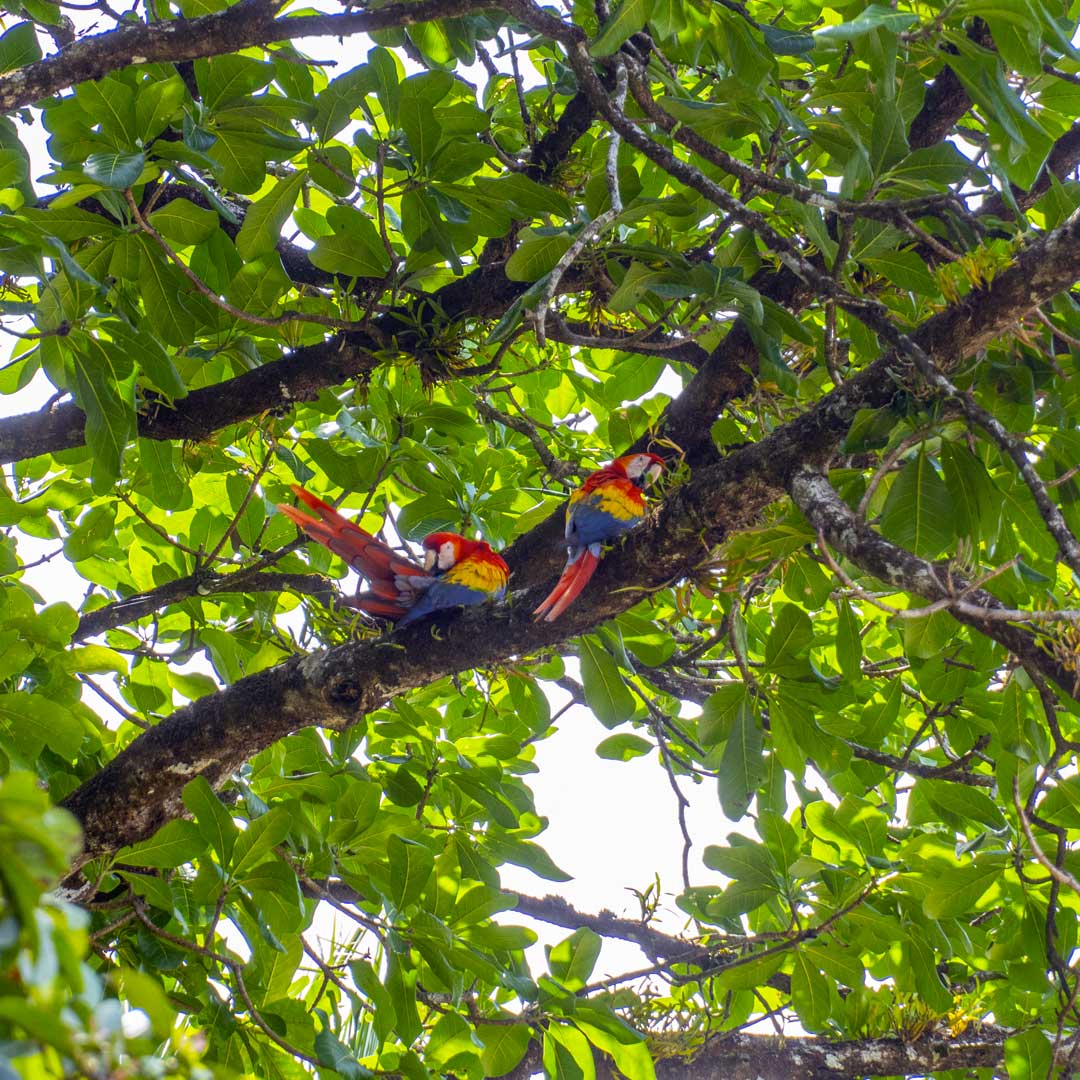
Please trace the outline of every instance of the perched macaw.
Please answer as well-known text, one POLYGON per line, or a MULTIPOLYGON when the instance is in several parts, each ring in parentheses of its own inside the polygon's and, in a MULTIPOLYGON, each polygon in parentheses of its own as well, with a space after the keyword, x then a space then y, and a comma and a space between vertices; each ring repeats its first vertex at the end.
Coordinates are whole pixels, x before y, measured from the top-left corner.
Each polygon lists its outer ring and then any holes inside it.
POLYGON ((278 504, 280 510, 316 541, 340 556, 368 582, 370 589, 345 602, 369 614, 406 625, 436 610, 502 599, 509 576, 508 564, 485 542, 469 539, 456 533, 438 532, 429 535, 421 542, 425 552, 423 565, 401 554, 340 515, 333 507, 300 487, 292 487, 299 499, 317 513, 316 517, 294 507, 278 504))
POLYGON ((550 622, 559 617, 580 593, 597 568, 604 543, 614 540, 641 520, 645 513, 645 501, 641 491, 658 478, 663 468, 663 459, 651 452, 623 456, 591 474, 571 496, 567 507, 565 535, 569 554, 565 568, 555 587, 533 614, 550 622))

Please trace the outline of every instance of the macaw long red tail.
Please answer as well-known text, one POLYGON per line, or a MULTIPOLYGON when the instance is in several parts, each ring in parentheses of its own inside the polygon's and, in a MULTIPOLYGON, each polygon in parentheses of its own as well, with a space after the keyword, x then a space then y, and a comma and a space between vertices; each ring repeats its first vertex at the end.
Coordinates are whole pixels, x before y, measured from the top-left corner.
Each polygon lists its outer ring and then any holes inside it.
POLYGON ((427 577, 423 568, 397 553, 391 548, 345 518, 327 503, 299 487, 293 486, 297 497, 318 515, 314 516, 300 509, 279 503, 279 509, 313 539, 341 557, 369 582, 369 589, 345 603, 371 615, 394 620, 401 618, 409 608, 413 598, 405 599, 400 584, 403 577, 427 577))
MULTIPOLYGON (((423 569, 339 514, 332 506, 298 486, 292 487, 299 499, 316 512, 319 517, 314 517, 299 509, 281 504, 280 510, 312 538, 340 556, 371 583, 378 593, 384 590, 377 588, 381 582, 392 586, 395 575, 418 575, 424 573, 423 569)), ((396 589, 391 588, 386 598, 396 597, 396 589)))
POLYGON ((535 610, 534 615, 543 618, 550 623, 559 617, 581 592, 593 575, 600 562, 601 544, 594 544, 583 550, 577 558, 569 561, 555 587, 549 595, 535 610))

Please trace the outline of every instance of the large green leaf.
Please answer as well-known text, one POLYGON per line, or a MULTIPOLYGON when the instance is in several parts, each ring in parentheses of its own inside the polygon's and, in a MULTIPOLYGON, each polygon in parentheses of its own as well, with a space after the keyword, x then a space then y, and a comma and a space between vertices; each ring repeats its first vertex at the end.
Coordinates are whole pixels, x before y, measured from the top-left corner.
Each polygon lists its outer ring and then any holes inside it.
POLYGON ((306 176, 305 170, 300 170, 278 181, 271 191, 248 208, 241 228, 236 238, 237 249, 243 259, 249 260, 268 251, 273 250, 280 238, 281 229, 294 208, 297 196, 303 186, 306 176))
POLYGON ((311 262, 320 269, 352 277, 382 277, 390 267, 390 259, 376 228, 369 218, 348 207, 332 207, 325 218, 334 231, 332 235, 319 238, 311 254, 311 262))
POLYGON ((594 636, 581 638, 579 650, 582 679, 587 703, 604 727, 612 728, 631 718, 636 710, 635 701, 613 659, 594 636))
POLYGON ((653 6, 652 0, 623 0, 618 9, 604 26, 599 36, 592 44, 590 50, 592 55, 600 57, 608 56, 615 52, 624 41, 634 33, 642 29, 651 17, 653 6))
POLYGON ((934 558, 943 550, 953 533, 953 506, 948 489, 927 453, 920 451, 902 470, 892 484, 882 512, 881 530, 889 539, 925 558, 934 558))
POLYGON ((115 190, 122 190, 135 184, 141 175, 146 162, 145 155, 140 152, 104 152, 90 155, 85 162, 84 171, 87 178, 105 188, 115 190))
POLYGON ((120 475, 121 461, 126 447, 135 430, 134 370, 130 357, 113 343, 84 333, 71 337, 73 347, 71 361, 76 380, 76 399, 86 414, 86 441, 94 456, 93 484, 96 491, 106 491, 120 475))

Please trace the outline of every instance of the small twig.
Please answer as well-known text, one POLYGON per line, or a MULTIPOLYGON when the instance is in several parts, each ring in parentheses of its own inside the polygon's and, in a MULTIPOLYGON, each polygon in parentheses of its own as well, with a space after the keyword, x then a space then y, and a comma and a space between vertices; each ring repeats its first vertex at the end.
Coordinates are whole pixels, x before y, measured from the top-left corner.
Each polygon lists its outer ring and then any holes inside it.
POLYGON ((152 725, 127 709, 117 701, 85 674, 81 673, 76 677, 115 710, 124 720, 144 730, 148 730, 152 725))
POLYGON ((261 316, 239 309, 219 295, 196 275, 141 213, 129 188, 124 192, 129 208, 140 229, 150 237, 196 289, 216 307, 238 320, 265 327, 275 327, 294 322, 306 322, 336 330, 355 331, 368 329, 368 320, 345 320, 314 314, 288 310, 277 316, 261 316))
POLYGON ((1022 829, 1034 856, 1036 860, 1051 876, 1054 880, 1080 895, 1080 882, 1071 874, 1048 858, 1036 841, 1032 831, 1030 821, 1020 798, 1019 776, 1014 774, 1012 787, 1013 801, 1022 829))

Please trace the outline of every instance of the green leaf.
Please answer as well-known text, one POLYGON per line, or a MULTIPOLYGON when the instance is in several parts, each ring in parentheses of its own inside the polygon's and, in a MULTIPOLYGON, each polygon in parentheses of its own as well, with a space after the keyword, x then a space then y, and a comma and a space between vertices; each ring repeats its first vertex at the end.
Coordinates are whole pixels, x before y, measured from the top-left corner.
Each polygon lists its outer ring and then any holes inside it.
POLYGON ((134 374, 130 359, 111 343, 84 333, 69 336, 74 348, 70 359, 76 377, 75 399, 86 414, 86 441, 94 455, 93 489, 99 493, 109 490, 120 474, 122 456, 129 440, 134 436, 136 423, 134 392, 134 374))
POLYGON ((506 275, 510 280, 530 282, 538 281, 552 270, 571 245, 572 237, 563 230, 525 230, 516 249, 506 263, 505 270, 506 275))
POLYGON ((805 949, 799 948, 794 952, 791 982, 791 1001, 802 1023, 809 1031, 822 1031, 827 1025, 831 1007, 828 983, 805 949))
POLYGON ((397 521, 397 530, 402 539, 418 541, 432 532, 451 530, 460 523, 460 511, 445 499, 434 495, 427 495, 414 500, 403 507, 397 521))
POLYGON ((875 103, 871 135, 870 158, 872 172, 875 177, 879 177, 908 154, 908 148, 905 120, 896 101, 888 98, 882 98, 875 103))
MULTIPOLYGON (((73 1057, 77 1054, 71 1035, 64 1025, 58 1023, 54 1010, 11 997, 0 998, 0 1021, 4 1021, 6 1026, 10 1031, 12 1025, 49 1047, 55 1047, 58 1052, 66 1056, 73 1057)), ((9 1076, 16 1077, 26 1074, 11 1071, 9 1076)), ((19 1054, 20 1059, 26 1055, 19 1054)))
POLYGON ((369 962, 362 960, 351 961, 349 967, 356 985, 371 1004, 371 1021, 380 1043, 386 1040, 395 1028, 396 1022, 396 1014, 391 997, 369 962))
POLYGON ((953 518, 956 537, 970 537, 975 540, 991 540, 997 535, 1001 514, 1001 496, 985 467, 967 448, 957 443, 942 442, 941 454, 945 483, 953 504, 953 518))
POLYGON ((250 822, 236 839, 232 854, 231 872, 234 877, 241 878, 247 869, 257 864, 288 836, 293 824, 288 810, 283 806, 275 806, 272 810, 250 822))
POLYGON ((611 55, 634 33, 644 28, 651 15, 653 7, 653 0, 624 0, 619 8, 603 27, 600 34, 590 47, 590 51, 593 56, 600 57, 611 55))
POLYGON ((908 154, 891 168, 884 179, 895 182, 909 184, 915 189, 927 184, 942 190, 963 180, 973 167, 972 163, 962 155, 955 145, 950 142, 942 142, 930 147, 923 147, 908 154))
POLYGON ((613 728, 632 718, 636 710, 635 700, 625 683, 614 661, 593 635, 580 638, 579 651, 582 680, 587 703, 599 721, 607 728, 613 728))
POLYGON ((508 208, 515 218, 531 219, 542 214, 549 214, 568 220, 576 220, 576 211, 565 195, 533 180, 521 173, 515 173, 500 178, 474 177, 474 187, 490 199, 494 204, 508 208))
POLYGON ((194 337, 197 323, 190 311, 180 300, 180 296, 189 287, 178 271, 148 246, 144 246, 140 260, 139 285, 146 310, 154 313, 156 328, 163 340, 171 345, 181 346, 189 344, 194 337))
POLYGON ((83 170, 89 180, 107 189, 122 191, 138 182, 146 163, 145 155, 141 152, 129 153, 113 152, 92 153, 86 160, 83 170))
POLYGON ((953 918, 971 912, 982 897, 1000 881, 1008 865, 1002 856, 983 856, 973 863, 944 870, 935 873, 932 886, 923 901, 923 910, 928 917, 936 919, 953 918))
POLYGON ((951 816, 961 827, 970 822, 976 822, 996 830, 1004 828, 1006 821, 1001 811, 995 803, 984 791, 964 784, 938 780, 918 780, 918 787, 934 807, 951 816))
POLYGON ((398 120, 398 105, 400 98, 400 85, 397 66, 392 53, 380 46, 369 51, 368 60, 372 73, 372 81, 376 94, 391 125, 396 125, 398 120))
POLYGON ((25 21, 12 26, 0 36, 0 72, 5 72, 24 67, 43 58, 33 22, 25 21))
POLYGON ((825 43, 832 44, 851 41, 880 29, 885 29, 892 33, 900 33, 919 21, 918 15, 894 10, 873 2, 852 19, 828 26, 815 32, 814 37, 817 44, 825 43))
POLYGON ((364 95, 375 87, 374 71, 367 65, 361 65, 334 78, 317 97, 316 106, 317 110, 314 125, 321 141, 326 142, 347 126, 353 113, 360 108, 364 95))
POLYGON ((947 487, 934 467, 928 454, 922 451, 904 467, 891 486, 882 511, 881 531, 890 540, 924 558, 932 559, 939 555, 952 536, 952 502, 947 487))
POLYGON ((745 684, 741 682, 732 682, 721 687, 707 698, 704 704, 702 714, 698 722, 698 738, 706 748, 718 745, 727 739, 738 721, 740 710, 748 706, 749 698, 745 684))
POLYGON ((276 247, 283 225, 292 212, 307 175, 306 170, 300 170, 278 181, 270 192, 247 209, 243 224, 236 238, 237 250, 243 259, 250 260, 276 247))
POLYGON ((595 1080, 596 1072, 591 1049, 585 1036, 573 1027, 552 1022, 547 1026, 544 1036, 542 1057, 545 1075, 553 1080, 595 1080))
POLYGON ((1040 1080, 1053 1074, 1053 1048, 1049 1038, 1040 1030, 1030 1029, 1006 1038, 1004 1050, 1005 1063, 1009 1080, 1040 1080))
POLYGON ((486 846, 496 858, 530 870, 543 879, 553 881, 570 881, 572 877, 556 865, 544 849, 533 842, 521 840, 499 840, 489 836, 486 842, 486 846))
POLYGON ((926 940, 921 927, 918 932, 906 935, 903 943, 906 965, 912 973, 916 988, 928 1007, 942 1014, 954 1005, 952 994, 943 983, 935 961, 934 950, 926 940))
POLYGON ((484 1076, 491 1078, 501 1077, 515 1069, 527 1052, 531 1038, 531 1031, 527 1024, 486 1024, 480 1021, 476 1026, 476 1034, 485 1047, 481 1053, 481 1062, 484 1076))
POLYGON ((880 253, 862 260, 864 265, 880 274, 900 289, 909 290, 923 296, 936 297, 940 294, 940 289, 922 257, 913 251, 891 251, 886 253, 880 253))
POLYGON ((876 409, 861 409, 856 412, 855 417, 841 446, 843 453, 851 454, 882 448, 888 444, 891 433, 900 419, 891 407, 876 409))
POLYGON ((141 85, 135 94, 135 126, 137 135, 144 146, 148 146, 177 115, 187 92, 183 81, 178 74, 172 74, 168 78, 155 80, 141 85))
POLYGON ((855 681, 861 678, 861 665, 863 653, 859 624, 849 603, 846 599, 837 604, 837 621, 836 642, 837 662, 847 681, 855 681))
POLYGON ((347 1080, 361 1080, 376 1075, 360 1064, 355 1055, 333 1035, 329 1028, 324 1027, 315 1037, 314 1048, 319 1064, 332 1069, 347 1080))
POLYGON ((744 703, 737 711, 734 726, 725 744, 718 770, 718 782, 721 807, 728 818, 734 821, 741 820, 765 774, 763 756, 763 734, 748 703, 744 703))
POLYGON ((237 827, 221 802, 204 777, 198 776, 184 787, 182 796, 184 804, 194 817, 200 831, 216 852, 223 867, 228 869, 238 834, 237 827))
POLYGON ((390 868, 391 896, 397 909, 402 909, 417 901, 421 896, 434 868, 434 857, 429 849, 423 844, 392 835, 387 846, 390 868))
POLYGON ((83 741, 84 733, 83 727, 66 707, 39 694, 21 692, 17 693, 0 693, 0 722, 2 726, 4 741, 16 749, 28 763, 33 762, 47 745, 62 759, 69 761, 75 757, 83 741))
POLYGON ((576 992, 586 985, 598 959, 603 942, 599 935, 585 927, 579 927, 572 935, 548 950, 548 962, 552 975, 557 979, 569 990, 576 992))
MULTIPOLYGON (((766 45, 776 56, 805 56, 812 51, 815 45, 815 40, 812 35, 797 31, 789 30, 767 24, 761 24, 759 27, 766 45)), ((655 10, 653 17, 655 22, 655 10)))
POLYGON ((115 856, 115 862, 127 865, 158 868, 174 868, 191 861, 205 850, 207 841, 194 822, 181 819, 175 819, 166 824, 147 840, 121 849, 115 856))
POLYGON ((603 759, 625 761, 650 753, 654 748, 653 744, 648 740, 630 733, 624 733, 607 737, 596 746, 596 755, 603 759))
POLYGON ((390 259, 374 224, 365 216, 351 207, 335 206, 327 210, 326 219, 335 232, 330 236, 320 237, 310 255, 313 265, 329 272, 342 274, 351 277, 383 277, 390 268, 390 259))
MULTIPOLYGON (((73 563, 90 557, 113 536, 116 508, 108 505, 94 506, 80 519, 79 523, 68 535, 64 542, 64 553, 73 563)), ((127 674, 126 664, 122 664, 119 673, 127 674)))
POLYGON ((149 216, 148 221, 167 240, 176 247, 188 247, 208 239, 218 226, 218 215, 213 210, 203 209, 183 197, 172 200, 149 216))
POLYGON ((723 874, 732 880, 754 888, 764 888, 773 890, 777 887, 775 869, 769 850, 762 844, 739 838, 730 846, 707 845, 703 853, 704 865, 723 874))
POLYGON ((794 604, 777 605, 772 629, 766 642, 765 657, 766 665, 771 667, 780 659, 797 657, 806 651, 813 640, 813 627, 809 617, 803 609, 794 604))
POLYGON ((1039 816, 1054 823, 1073 828, 1080 828, 1080 777, 1074 776, 1059 781, 1048 792, 1038 807, 1039 816))
POLYGON ((639 1032, 631 1028, 619 1018, 604 1010, 584 1005, 575 1011, 575 1025, 586 1036, 590 1043, 612 1057, 620 1074, 630 1080, 655 1080, 656 1073, 652 1054, 649 1046, 639 1032))
POLYGON ((405 133, 409 148, 418 165, 423 166, 430 162, 441 137, 439 124, 436 120, 432 103, 414 93, 410 93, 414 85, 411 80, 407 80, 402 87, 398 113, 399 123, 405 133))
POLYGON ((271 64, 238 55, 225 55, 195 61, 196 78, 202 91, 203 103, 208 110, 216 110, 228 101, 251 94, 267 85, 275 72, 271 64))

